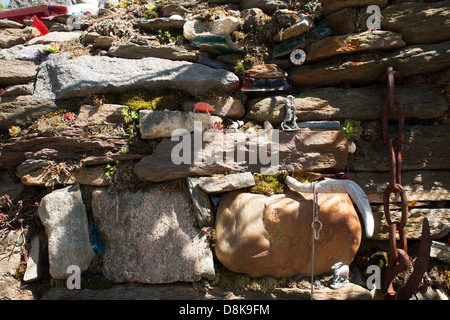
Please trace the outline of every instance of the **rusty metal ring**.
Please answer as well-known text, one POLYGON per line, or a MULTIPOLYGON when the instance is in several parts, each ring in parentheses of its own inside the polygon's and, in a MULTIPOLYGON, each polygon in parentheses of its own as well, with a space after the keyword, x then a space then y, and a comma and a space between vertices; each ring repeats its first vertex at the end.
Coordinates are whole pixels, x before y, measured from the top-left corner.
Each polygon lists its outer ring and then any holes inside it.
POLYGON ((396 222, 389 225, 389 234, 390 254, 390 259, 391 257, 393 263, 396 264, 398 261, 398 250, 396 240, 396 235, 398 222, 396 222))
POLYGON ((388 143, 389 138, 388 137, 388 130, 389 132, 388 123, 388 113, 389 107, 393 108, 395 105, 398 109, 398 136, 394 140, 394 146, 398 147, 402 142, 404 138, 404 107, 402 103, 400 103, 394 96, 392 107, 390 105, 389 97, 386 101, 382 108, 382 132, 384 143, 388 143))
MULTIPOLYGON (((396 188, 397 188, 401 198, 402 206, 402 213, 401 220, 398 226, 399 231, 400 230, 404 228, 406 224, 408 216, 408 206, 407 202, 406 193, 404 189, 400 184, 396 184, 396 188)), ((389 226, 393 224, 393 222, 391 218, 389 204, 389 197, 392 192, 396 193, 398 193, 394 191, 388 186, 385 190, 383 196, 384 211, 386 220, 389 226)))

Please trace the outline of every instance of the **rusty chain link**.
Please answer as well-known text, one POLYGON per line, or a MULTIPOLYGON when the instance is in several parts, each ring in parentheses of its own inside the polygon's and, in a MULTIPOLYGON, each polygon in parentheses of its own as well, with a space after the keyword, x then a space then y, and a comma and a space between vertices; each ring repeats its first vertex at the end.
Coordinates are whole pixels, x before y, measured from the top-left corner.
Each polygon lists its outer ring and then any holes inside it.
POLYGON ((388 151, 390 167, 390 173, 389 186, 384 190, 383 201, 385 217, 389 227, 389 234, 390 252, 387 266, 383 274, 381 284, 386 299, 396 299, 407 300, 413 295, 422 278, 422 277, 428 266, 430 245, 431 245, 428 222, 426 218, 423 219, 422 237, 419 249, 418 257, 416 261, 414 271, 405 285, 396 292, 393 287, 392 281, 397 275, 405 270, 409 264, 406 233, 404 229, 407 222, 408 214, 408 203, 405 190, 401 184, 401 166, 402 162, 401 151, 401 147, 404 137, 404 110, 403 105, 394 97, 395 81, 400 79, 400 74, 392 69, 394 67, 388 66, 387 73, 388 97, 382 109, 382 126, 383 140, 388 146, 388 151), (400 222, 394 222, 391 217, 390 208, 390 197, 391 193, 399 194, 401 199, 401 209, 402 213, 400 222), (398 107, 398 131, 396 137, 389 137, 388 118, 388 111, 394 107, 398 107), (400 248, 397 247, 396 235, 398 231, 400 242, 400 248))

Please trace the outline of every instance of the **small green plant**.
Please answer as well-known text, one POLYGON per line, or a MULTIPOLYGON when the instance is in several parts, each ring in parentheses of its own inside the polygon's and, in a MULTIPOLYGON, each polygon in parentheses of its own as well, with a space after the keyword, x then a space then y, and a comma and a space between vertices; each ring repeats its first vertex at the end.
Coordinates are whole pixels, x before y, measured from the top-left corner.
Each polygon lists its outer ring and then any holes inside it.
POLYGON ((249 69, 254 65, 254 62, 251 56, 250 55, 246 55, 243 60, 240 60, 236 63, 235 68, 236 66, 234 73, 240 78, 245 76, 245 72, 249 69))
POLYGON ((58 53, 60 50, 60 46, 58 44, 54 44, 52 45, 48 48, 48 50, 49 52, 54 53, 58 53))
POLYGON ((248 39, 252 40, 256 40, 261 32, 264 28, 266 24, 266 22, 265 21, 258 25, 251 25, 250 27, 251 31, 245 34, 245 38, 248 39))
POLYGON ((150 4, 147 5, 146 4, 144 13, 146 18, 149 19, 157 18, 162 7, 166 5, 170 1, 163 0, 161 1, 157 1, 154 5, 150 4))
POLYGON ((137 128, 139 124, 139 111, 134 110, 130 109, 124 109, 123 108, 122 113, 124 116, 124 128, 127 133, 131 135, 132 138, 136 137, 137 132, 137 128))
POLYGON ((175 43, 180 44, 184 42, 185 38, 183 34, 179 35, 176 36, 171 34, 170 31, 168 31, 158 30, 157 35, 160 41, 164 44, 171 43, 175 43))
POLYGON ((115 166, 119 165, 119 160, 116 160, 115 165, 107 164, 106 166, 106 170, 105 175, 111 180, 112 180, 117 171, 117 167, 115 166))
POLYGON ((91 105, 94 107, 98 108, 104 104, 104 96, 99 96, 95 95, 91 97, 91 105))
POLYGON ((17 126, 12 126, 9 130, 9 135, 10 133, 11 137, 15 137, 19 135, 21 131, 21 128, 17 126))
POLYGON ((158 35, 157 35, 161 42, 162 41, 164 43, 173 43, 175 42, 174 37, 169 31, 158 30, 158 35))
POLYGON ((194 17, 197 20, 203 22, 209 22, 214 20, 213 13, 212 14, 211 10, 204 10, 206 11, 202 11, 201 13, 194 17))
POLYGON ((361 130, 360 121, 352 120, 345 120, 343 124, 341 126, 341 130, 346 134, 348 139, 355 139, 359 137, 361 132, 361 130))

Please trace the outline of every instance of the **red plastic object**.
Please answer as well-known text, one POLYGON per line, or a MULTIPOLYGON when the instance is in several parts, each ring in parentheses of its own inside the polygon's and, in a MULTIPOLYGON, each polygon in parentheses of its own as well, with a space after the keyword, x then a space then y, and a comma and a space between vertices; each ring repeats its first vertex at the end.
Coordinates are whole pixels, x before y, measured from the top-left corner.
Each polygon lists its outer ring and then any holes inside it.
POLYGON ((8 18, 13 19, 19 22, 23 23, 23 20, 35 16, 41 19, 46 17, 62 15, 67 14, 68 10, 66 6, 54 5, 48 5, 42 4, 44 5, 39 5, 28 7, 10 10, 0 12, 0 19, 8 18))
POLYGON ((194 112, 204 112, 215 111, 214 107, 209 104, 205 102, 198 102, 200 103, 196 103, 194 107, 194 112))
POLYGON ((50 32, 46 26, 35 16, 34 17, 34 22, 33 20, 32 24, 41 34, 43 36, 49 33, 51 33, 50 32))

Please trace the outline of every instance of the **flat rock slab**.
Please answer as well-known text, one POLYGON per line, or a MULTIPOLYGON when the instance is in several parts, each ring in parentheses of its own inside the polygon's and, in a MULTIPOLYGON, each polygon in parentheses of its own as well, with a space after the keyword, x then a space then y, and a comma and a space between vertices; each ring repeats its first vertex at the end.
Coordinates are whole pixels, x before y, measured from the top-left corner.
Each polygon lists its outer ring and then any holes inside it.
MULTIPOLYGON (((410 240, 414 239, 418 240, 421 239, 422 233, 422 224, 425 217, 428 219, 430 227, 430 233, 431 239, 441 239, 447 235, 450 231, 450 209, 445 208, 439 209, 418 208, 414 208, 409 210, 407 222, 404 229, 406 233, 406 237, 410 240)), ((375 223, 374 233, 372 239, 377 240, 389 240, 389 227, 385 219, 384 211, 373 211, 375 223)), ((395 210, 391 210, 392 219, 395 221, 401 221, 401 211, 395 210)))
POLYGON ((409 44, 430 43, 440 42, 450 40, 450 1, 441 1, 429 3, 400 3, 392 5, 382 10, 381 14, 384 18, 380 21, 382 29, 396 31, 401 33, 405 42, 409 44))
POLYGON ((400 33, 388 31, 374 30, 376 31, 368 31, 360 33, 330 37, 314 42, 306 46, 306 62, 314 62, 332 57, 336 55, 372 50, 392 50, 404 47, 406 43, 402 39, 402 34, 400 33))
POLYGON ((90 243, 87 214, 83 201, 79 185, 75 185, 56 190, 46 196, 41 200, 38 212, 40 218, 45 228, 48 237, 49 269, 50 274, 53 278, 60 279, 66 279, 72 274, 67 272, 67 268, 72 265, 78 266, 82 272, 87 269, 91 261, 94 257, 95 253, 90 243))
POLYGON ((151 57, 172 60, 182 60, 192 62, 196 62, 198 58, 197 53, 182 49, 177 47, 167 46, 158 46, 140 45, 132 43, 126 43, 109 49, 108 54, 113 57, 132 59, 139 59, 151 57))
POLYGON ((139 27, 143 29, 151 30, 156 31, 161 30, 180 29, 184 28, 183 27, 186 22, 187 21, 181 18, 170 18, 164 17, 166 18, 145 19, 134 21, 133 24, 135 27, 139 27))
POLYGON ((78 168, 66 174, 61 171, 58 175, 57 181, 54 173, 50 174, 48 168, 52 166, 49 161, 44 159, 28 159, 18 167, 16 175, 20 178, 22 183, 29 186, 45 186, 49 187, 55 185, 68 185, 77 184, 95 186, 107 186, 111 185, 111 181, 105 174, 106 170, 104 166, 91 166, 83 168, 78 168))
POLYGON ((329 14, 345 8, 361 8, 366 7, 370 5, 376 5, 380 7, 380 8, 384 8, 388 4, 388 0, 325 0, 323 4, 323 8, 322 13, 323 16, 329 15, 329 14))
POLYGON ((188 132, 192 132, 196 129, 195 125, 196 121, 201 126, 200 130, 203 131, 210 129, 214 122, 221 122, 221 118, 202 113, 187 113, 179 111, 161 110, 141 110, 139 114, 140 131, 142 139, 154 139, 175 136, 188 132))
POLYGON ((202 94, 211 89, 220 89, 226 91, 235 90, 239 85, 239 80, 236 75, 228 71, 215 69, 199 64, 182 61, 173 61, 165 59, 149 58, 134 60, 106 57, 82 56, 69 60, 66 55, 51 55, 49 60, 41 64, 37 76, 33 100, 46 100, 78 97, 114 91, 124 91, 130 89, 138 89, 153 90, 170 89, 183 90, 194 96, 202 94))
POLYGON ((164 138, 156 147, 152 155, 145 157, 135 165, 134 170, 139 179, 156 182, 178 179, 196 175, 202 176, 233 171, 263 172, 270 167, 292 171, 298 169, 310 171, 339 171, 345 166, 348 154, 348 139, 342 131, 312 131, 306 130, 294 132, 279 132, 278 144, 275 135, 266 132, 250 134, 244 133, 231 133, 223 134, 219 133, 203 136, 188 135, 180 136, 179 140, 164 138), (278 152, 275 151, 278 145, 278 152))
POLYGON ((244 0, 240 1, 239 6, 240 10, 242 10, 254 8, 259 8, 267 14, 271 14, 275 12, 276 10, 280 9, 284 9, 288 6, 287 5, 285 1, 273 0, 244 0))
MULTIPOLYGON (((310 300, 310 289, 300 288, 278 288, 264 292, 247 290, 231 290, 222 287, 214 286, 209 290, 196 289, 191 284, 183 283, 160 285, 146 285, 142 284, 136 285, 115 285, 111 289, 99 290, 88 289, 76 290, 70 290, 64 287, 53 287, 44 294, 41 300, 237 300, 310 300)), ((351 282, 348 286, 335 290, 327 287, 323 288, 314 288, 314 300, 371 300, 372 296, 370 291, 351 282)), ((185 307, 187 303, 179 301, 179 306, 185 307)))
POLYGON ((59 31, 55 31, 47 34, 43 36, 36 37, 28 41, 28 45, 43 44, 49 44, 57 42, 66 42, 74 40, 80 38, 81 34, 83 33, 79 31, 65 32, 59 31))
POLYGON ((245 173, 233 174, 222 176, 207 177, 203 177, 199 178, 198 184, 202 190, 208 193, 217 193, 235 190, 250 187, 255 185, 255 182, 253 176, 249 171, 245 173))
POLYGON ((124 120, 124 116, 123 111, 128 110, 128 106, 123 105, 109 104, 102 104, 100 107, 96 107, 89 105, 82 105, 76 118, 75 126, 79 127, 99 125, 119 124, 123 124, 124 120))
MULTIPOLYGON (((376 120, 381 119, 381 111, 388 95, 387 85, 373 85, 365 87, 346 89, 331 87, 306 90, 295 96, 296 114, 298 121, 324 120, 337 120, 342 121, 346 119, 369 120, 376 120)), ((395 97, 404 104, 405 118, 416 118, 423 119, 440 117, 447 109, 448 105, 445 96, 431 84, 414 84, 412 85, 398 85, 395 89, 395 97)), ((260 122, 269 121, 273 124, 279 124, 284 120, 286 112, 286 96, 279 96, 249 99, 246 103, 247 111, 246 119, 260 122)), ((389 110, 388 115, 389 119, 394 120, 398 118, 398 110, 389 110)))
MULTIPOLYGON (((450 133, 450 125, 441 125, 437 126, 405 126, 404 137, 402 144, 402 170, 445 170, 449 168, 450 149, 447 143, 447 139, 450 133)), ((357 151, 347 165, 351 171, 365 172, 366 171, 390 171, 390 168, 387 149, 387 145, 381 140, 376 143, 372 143, 368 141, 361 141, 357 143, 357 151)), ((397 134, 397 126, 389 127, 389 138, 397 134)))
MULTIPOLYGON (((418 171, 402 171, 402 186, 404 187, 408 201, 445 201, 450 200, 450 170, 422 170, 418 171)), ((389 184, 390 172, 348 172, 349 178, 360 186, 365 193, 370 203, 383 203, 383 193, 389 184)), ((392 201, 395 195, 391 195, 392 201)))
POLYGON ((200 280, 204 278, 211 280, 215 277, 214 265, 211 251, 208 246, 206 236, 192 222, 192 206, 190 196, 186 186, 183 182, 179 181, 174 183, 155 186, 133 193, 127 190, 119 192, 115 195, 106 189, 94 189, 92 196, 93 215, 101 237, 104 249, 103 274, 115 282, 168 283, 180 281, 191 282, 200 280))
POLYGON ((83 138, 79 136, 85 132, 83 128, 70 127, 58 131, 58 136, 45 137, 34 134, 11 138, 0 144, 0 151, 3 155, 0 159, 0 167, 6 169, 17 167, 27 159, 79 160, 84 159, 88 153, 91 157, 108 155, 109 156, 120 155, 128 157, 132 154, 121 154, 120 150, 129 144, 129 135, 122 132, 116 132, 98 135, 83 138))
POLYGON ((25 84, 34 80, 36 76, 36 72, 38 66, 34 63, 30 61, 9 60, 5 61, 2 61, 0 71, 0 87, 4 88, 11 85, 21 84, 25 84))
POLYGON ((293 83, 298 86, 312 85, 319 86, 333 86, 337 85, 344 80, 350 81, 355 84, 370 84, 378 82, 381 75, 385 73, 387 66, 393 66, 395 71, 400 71, 401 75, 405 77, 422 73, 426 74, 442 70, 450 66, 450 41, 433 44, 423 44, 406 47, 389 52, 380 53, 381 58, 368 58, 363 60, 332 63, 328 61, 323 61, 312 64, 307 64, 300 67, 295 67, 290 70, 289 74, 293 83))

